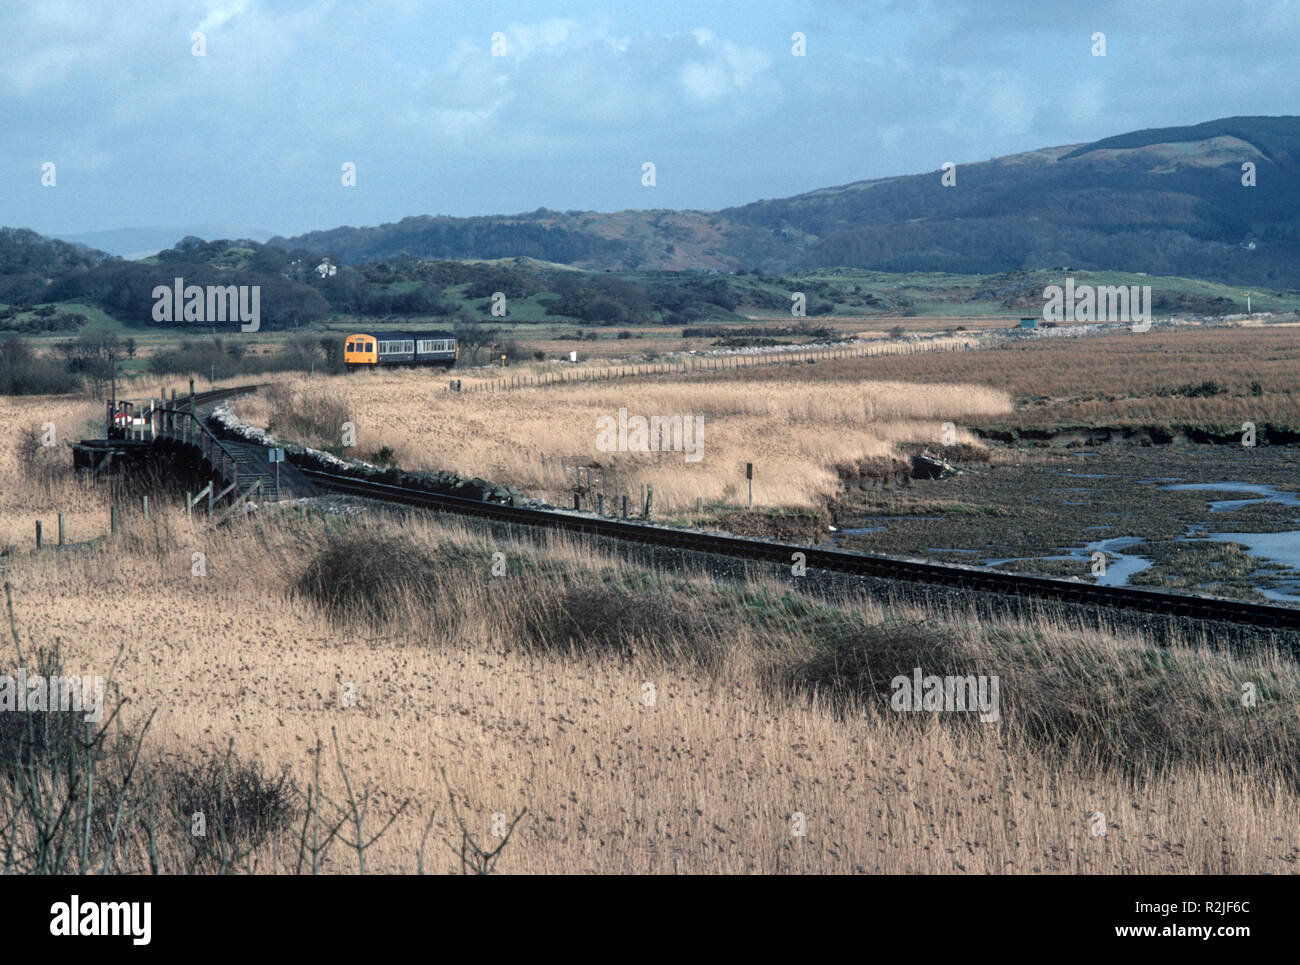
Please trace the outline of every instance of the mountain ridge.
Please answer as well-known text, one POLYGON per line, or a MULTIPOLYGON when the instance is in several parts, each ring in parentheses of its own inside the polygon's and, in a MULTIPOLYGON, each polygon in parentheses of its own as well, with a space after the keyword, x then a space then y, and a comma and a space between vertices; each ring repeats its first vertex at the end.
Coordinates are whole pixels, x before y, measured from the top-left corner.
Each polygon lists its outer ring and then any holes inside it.
POLYGON ((994 272, 1069 265, 1097 270, 1124 269, 1209 278, 1232 283, 1293 284, 1300 267, 1300 117, 1231 116, 1194 125, 1137 130, 1084 143, 1041 148, 955 167, 955 185, 943 187, 940 171, 863 180, 717 210, 627 209, 615 212, 537 210, 522 214, 461 217, 421 215, 370 227, 346 226, 267 240, 272 246, 328 251, 349 264, 398 257, 435 258, 531 257, 595 270, 682 269, 786 271, 822 267, 851 267, 885 271, 994 272), (1255 187, 1243 186, 1243 163, 1255 164, 1255 187))

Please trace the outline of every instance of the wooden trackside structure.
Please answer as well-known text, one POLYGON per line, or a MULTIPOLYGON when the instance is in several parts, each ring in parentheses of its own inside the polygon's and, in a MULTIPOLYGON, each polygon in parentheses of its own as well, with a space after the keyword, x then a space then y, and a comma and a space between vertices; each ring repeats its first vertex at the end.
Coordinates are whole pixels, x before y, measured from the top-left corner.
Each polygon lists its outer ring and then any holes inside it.
POLYGON ((197 477, 200 487, 188 500, 187 510, 205 502, 210 513, 221 507, 233 510, 249 500, 274 501, 284 496, 309 495, 315 488, 291 465, 279 475, 269 460, 269 450, 256 444, 219 438, 206 422, 212 402, 256 390, 260 386, 243 386, 198 394, 192 392, 178 401, 175 396, 108 403, 105 423, 106 439, 85 439, 72 446, 75 468, 97 475, 147 460, 190 479, 197 477))

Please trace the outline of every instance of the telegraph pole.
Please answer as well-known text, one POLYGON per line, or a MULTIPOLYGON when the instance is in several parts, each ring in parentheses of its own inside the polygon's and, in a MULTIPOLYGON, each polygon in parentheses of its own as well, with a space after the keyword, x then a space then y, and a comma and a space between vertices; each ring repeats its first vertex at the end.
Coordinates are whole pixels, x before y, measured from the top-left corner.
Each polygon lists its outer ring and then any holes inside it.
MULTIPOLYGON (((108 349, 108 358, 110 366, 111 399, 110 404, 109 424, 108 429, 112 429, 116 420, 117 404, 115 375, 116 377, 115 355, 110 341, 108 349)), ((111 432, 106 432, 106 438, 112 438, 111 432)))

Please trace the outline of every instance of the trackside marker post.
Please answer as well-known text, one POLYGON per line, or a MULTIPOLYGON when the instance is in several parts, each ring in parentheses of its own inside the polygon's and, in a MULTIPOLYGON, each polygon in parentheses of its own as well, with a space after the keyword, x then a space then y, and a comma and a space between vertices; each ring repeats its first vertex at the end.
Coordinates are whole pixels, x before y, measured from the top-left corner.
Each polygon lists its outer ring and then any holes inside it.
POLYGON ((285 460, 285 450, 282 448, 272 448, 268 450, 268 461, 275 465, 276 473, 276 499, 278 500, 280 496, 280 464, 285 460))

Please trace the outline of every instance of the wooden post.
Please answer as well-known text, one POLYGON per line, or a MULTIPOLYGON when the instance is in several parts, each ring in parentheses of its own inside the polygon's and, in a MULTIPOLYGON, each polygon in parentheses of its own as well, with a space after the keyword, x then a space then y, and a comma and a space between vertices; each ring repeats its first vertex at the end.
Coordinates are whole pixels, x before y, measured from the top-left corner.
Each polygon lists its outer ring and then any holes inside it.
POLYGON ((148 496, 143 494, 141 498, 142 502, 142 514, 144 519, 148 520, 148 496))
POLYGON ((576 489, 574 492, 574 510, 579 512, 580 508, 580 494, 576 489))
POLYGON ((187 519, 192 519, 192 506, 193 500, 191 492, 186 491, 185 495, 186 501, 186 509, 187 519))
POLYGON ((629 500, 628 496, 625 492, 622 496, 621 514, 623 519, 627 520, 629 513, 629 500))
POLYGON ((749 497, 748 506, 752 509, 753 501, 753 463, 746 463, 746 476, 748 481, 749 497))
POLYGON ((189 384, 189 392, 190 396, 189 403, 189 411, 193 414, 195 401, 194 383, 194 379, 190 377, 189 384))
POLYGON ((696 510, 697 514, 702 514, 702 497, 697 496, 697 501, 696 510))
POLYGON ((58 513, 58 542, 61 547, 65 542, 65 513, 58 513))
POLYGON ((598 495, 597 499, 598 505, 597 512, 600 517, 604 517, 605 513, 605 495, 603 492, 598 495))
POLYGON ((40 549, 43 547, 42 524, 40 520, 35 521, 36 549, 40 549))
POLYGON ((110 530, 112 534, 116 534, 119 529, 119 511, 118 506, 115 504, 111 506, 110 517, 110 530))
POLYGON ((646 495, 644 515, 646 519, 652 518, 653 504, 653 486, 647 483, 646 490, 646 495))

